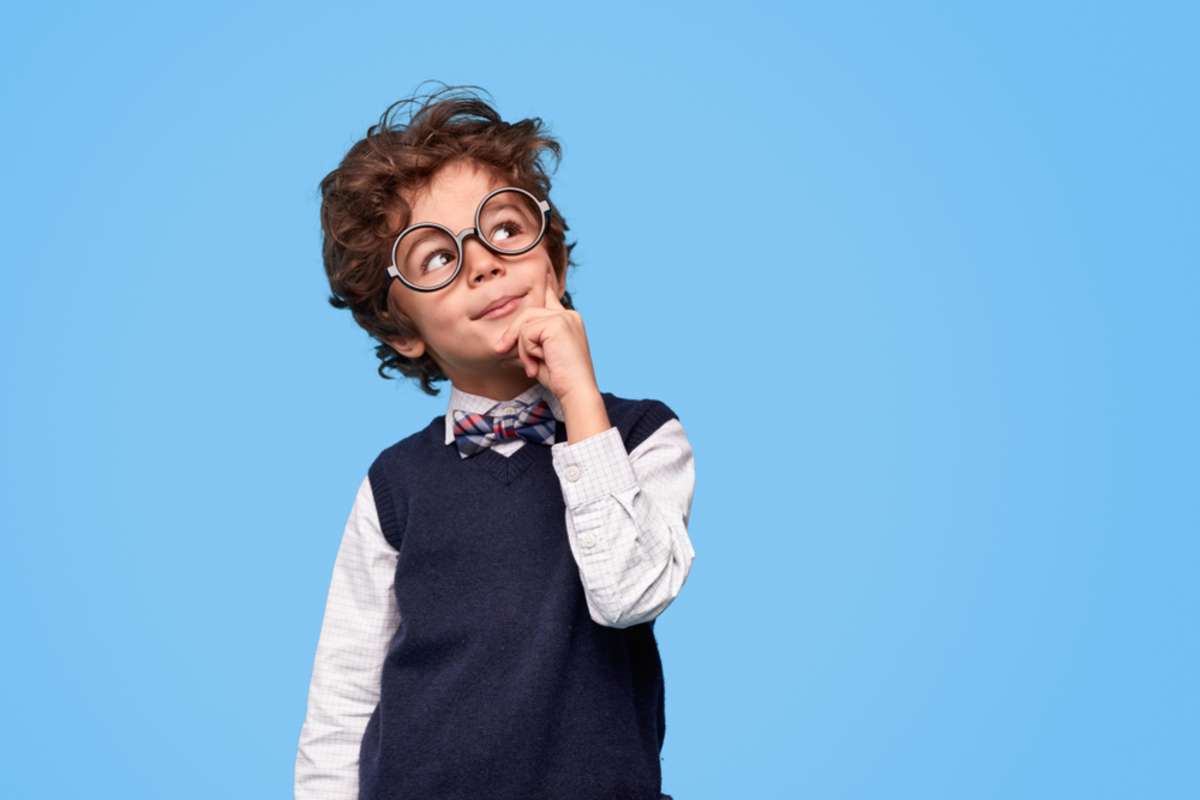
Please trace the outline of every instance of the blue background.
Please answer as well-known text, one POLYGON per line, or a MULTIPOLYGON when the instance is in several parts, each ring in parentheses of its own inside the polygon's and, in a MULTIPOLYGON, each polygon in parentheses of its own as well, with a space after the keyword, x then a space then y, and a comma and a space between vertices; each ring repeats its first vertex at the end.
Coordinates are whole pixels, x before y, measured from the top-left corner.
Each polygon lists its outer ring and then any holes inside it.
POLYGON ((445 409, 410 383, 381 381, 369 337, 329 304, 319 250, 318 181, 389 104, 428 79, 483 85, 506 119, 540 115, 565 147, 552 194, 579 244, 568 285, 586 322, 601 388, 626 396, 662 398, 678 412, 697 451, 692 537, 698 556, 684 592, 656 626, 668 679, 664 789, 679 798, 1197 797, 1199 503, 1197 499, 1196 15, 1182 5, 827 5, 642 3, 596 5, 239 4, 14 6, 0 38, 4 162, 3 581, 6 633, 0 794, 6 797, 287 798, 329 574, 356 488, 376 453, 445 409))

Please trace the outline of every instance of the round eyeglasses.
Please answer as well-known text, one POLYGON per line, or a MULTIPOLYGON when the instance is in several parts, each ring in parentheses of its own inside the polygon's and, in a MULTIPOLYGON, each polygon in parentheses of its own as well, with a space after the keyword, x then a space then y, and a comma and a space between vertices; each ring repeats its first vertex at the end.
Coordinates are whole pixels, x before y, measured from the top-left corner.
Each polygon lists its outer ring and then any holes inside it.
POLYGON ((468 236, 476 235, 482 244, 494 253, 508 256, 522 254, 536 247, 542 240, 549 225, 550 205, 524 189, 510 186, 492 190, 480 203, 475 212, 475 225, 464 229, 456 235, 443 225, 431 222, 412 224, 399 234, 393 243, 388 274, 413 290, 424 292, 436 291, 452 283, 461 271, 463 262, 463 244, 468 236))

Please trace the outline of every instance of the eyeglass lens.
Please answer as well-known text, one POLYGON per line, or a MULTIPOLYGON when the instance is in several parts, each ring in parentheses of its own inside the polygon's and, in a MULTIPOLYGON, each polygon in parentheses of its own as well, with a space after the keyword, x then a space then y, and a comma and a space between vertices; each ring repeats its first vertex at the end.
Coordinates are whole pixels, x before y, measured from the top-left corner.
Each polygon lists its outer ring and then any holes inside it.
MULTIPOLYGON (((544 219, 542 210, 531 196, 523 192, 512 190, 503 190, 490 197, 480 210, 478 234, 494 249, 502 253, 515 253, 530 247, 541 236, 544 219)), ((457 266, 458 251, 455 239, 441 228, 426 226, 408 231, 397 244, 395 255, 396 265, 407 281, 418 286, 431 287, 440 284, 453 274, 457 266)))

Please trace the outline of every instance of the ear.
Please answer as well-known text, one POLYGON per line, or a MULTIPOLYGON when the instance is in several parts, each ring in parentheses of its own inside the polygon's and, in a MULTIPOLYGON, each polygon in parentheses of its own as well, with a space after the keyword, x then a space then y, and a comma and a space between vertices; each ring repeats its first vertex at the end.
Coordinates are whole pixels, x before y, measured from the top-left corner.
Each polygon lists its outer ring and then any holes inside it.
POLYGON ((417 337, 405 339, 398 339, 388 338, 386 342, 398 353, 412 359, 416 359, 422 356, 425 351, 425 344, 423 340, 417 337))

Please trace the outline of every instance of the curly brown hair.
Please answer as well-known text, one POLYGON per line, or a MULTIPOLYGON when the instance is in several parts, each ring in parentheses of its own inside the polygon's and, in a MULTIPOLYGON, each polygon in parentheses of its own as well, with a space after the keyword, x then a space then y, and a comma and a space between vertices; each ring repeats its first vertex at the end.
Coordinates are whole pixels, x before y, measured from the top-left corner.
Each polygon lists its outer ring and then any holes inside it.
MULTIPOLYGON (((386 340, 417 337, 416 325, 390 300, 388 272, 393 238, 411 222, 411 207, 404 197, 425 188, 439 168, 459 159, 471 159, 507 181, 551 202, 550 223, 544 240, 561 287, 576 243, 564 240, 569 227, 550 199, 551 181, 540 159, 545 152, 553 155, 556 169, 561 157, 561 144, 547 132, 540 116, 509 123, 471 89, 483 89, 475 85, 451 86, 441 83, 444 88, 427 95, 416 94, 390 104, 364 138, 353 144, 338 166, 320 181, 323 264, 332 290, 328 302, 337 309, 349 308, 357 324, 376 340, 379 376, 389 380, 388 369, 419 381, 421 390, 436 397, 440 392, 431 384, 448 378, 427 351, 416 359, 399 354, 386 340), (394 110, 406 106, 411 110, 405 125, 392 120, 394 110)), ((564 291, 561 301, 566 309, 574 309, 569 293, 564 291)))

